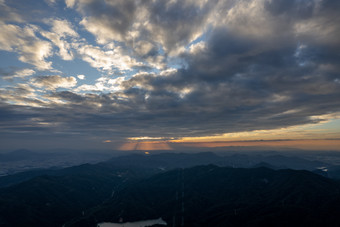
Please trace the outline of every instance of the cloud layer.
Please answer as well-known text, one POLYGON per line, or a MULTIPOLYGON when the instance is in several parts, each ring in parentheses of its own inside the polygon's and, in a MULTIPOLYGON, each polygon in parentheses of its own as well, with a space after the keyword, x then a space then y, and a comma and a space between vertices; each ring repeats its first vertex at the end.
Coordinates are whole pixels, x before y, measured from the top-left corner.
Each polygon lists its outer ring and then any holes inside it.
POLYGON ((211 1, 199 0, 146 1, 67 0, 62 4, 51 3, 45 6, 57 9, 58 15, 44 18, 42 24, 32 21, 23 21, 13 6, 5 1, 0 2, 6 7, 6 14, 0 18, 0 51, 17 53, 18 59, 32 67, 0 70, 2 80, 13 81, 0 88, 1 119, 0 124, 2 134, 16 134, 48 132, 52 135, 75 135, 119 140, 131 137, 151 137, 174 138, 282 128, 306 124, 316 124, 323 120, 317 116, 337 116, 340 112, 340 39, 340 18, 339 14, 340 4, 338 0, 217 0, 211 1), (63 61, 81 61, 102 75, 95 77, 80 70, 72 75, 63 70, 63 61))

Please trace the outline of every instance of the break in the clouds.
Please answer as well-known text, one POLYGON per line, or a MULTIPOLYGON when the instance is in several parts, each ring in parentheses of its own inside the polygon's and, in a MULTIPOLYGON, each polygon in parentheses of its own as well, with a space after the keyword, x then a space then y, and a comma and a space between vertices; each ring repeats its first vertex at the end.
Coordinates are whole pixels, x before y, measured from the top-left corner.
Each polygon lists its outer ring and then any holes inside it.
POLYGON ((1 0, 0 33, 1 74, 0 101, 0 127, 2 137, 21 138, 27 136, 39 138, 44 131, 44 140, 57 136, 73 135, 78 138, 94 138, 99 141, 124 139, 134 137, 154 137, 171 138, 207 136, 229 133, 283 128, 308 124, 317 124, 324 120, 323 116, 338 116, 340 111, 340 39, 340 2, 336 0, 176 0, 169 1, 155 0, 136 1, 132 0, 110 1, 106 0, 22 1, 1 0), (20 5, 31 4, 27 11, 20 5), (35 12, 40 18, 34 17, 35 12))

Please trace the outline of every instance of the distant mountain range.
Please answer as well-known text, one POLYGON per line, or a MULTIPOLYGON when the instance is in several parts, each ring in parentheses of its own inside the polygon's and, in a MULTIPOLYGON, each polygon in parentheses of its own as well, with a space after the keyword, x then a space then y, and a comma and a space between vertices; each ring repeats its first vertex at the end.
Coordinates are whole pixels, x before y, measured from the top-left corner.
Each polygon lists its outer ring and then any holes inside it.
POLYGON ((29 150, 22 149, 10 152, 4 153, 0 153, 0 177, 30 170, 38 169, 57 168, 63 168, 82 164, 87 163, 97 163, 108 159, 115 155, 114 153, 106 152, 99 153, 86 151, 83 152, 75 151, 62 150, 58 151, 34 152, 29 150))
MULTIPOLYGON (((111 158, 110 160, 97 164, 100 166, 113 166, 123 168, 139 168, 158 169, 159 171, 163 171, 178 168, 186 168, 201 165, 213 164, 219 166, 226 166, 240 168, 266 167, 274 169, 291 169, 315 171, 320 167, 326 167, 333 171, 334 169, 334 174, 331 174, 332 177, 340 177, 340 172, 337 167, 332 167, 329 164, 318 161, 313 161, 304 159, 297 157, 291 157, 280 155, 253 155, 237 154, 226 156, 221 156, 211 152, 203 152, 201 153, 166 153, 151 155, 137 154, 133 154, 111 158)), ((56 170, 56 168, 44 169, 38 169, 40 168, 11 175, 8 176, 0 177, 0 188, 16 184, 40 175, 59 175, 64 173, 68 169, 62 170, 56 170)), ((42 154, 26 150, 19 150, 7 154, 7 160, 19 159, 38 158, 45 159, 39 155, 45 156, 42 154)), ((44 154, 48 157, 59 154, 44 154)), ((325 172, 319 172, 324 175, 325 172)))
POLYGON ((210 152, 203 152, 201 153, 168 153, 152 155, 145 155, 137 154, 113 158, 107 162, 117 166, 147 167, 170 169, 173 168, 184 168, 199 165, 214 164, 220 166, 224 166, 248 168, 253 167, 260 163, 266 163, 278 169, 282 169, 313 170, 322 166, 329 166, 329 164, 318 161, 313 161, 297 157, 278 155, 253 155, 237 154, 225 156, 220 156, 210 152))
POLYGON ((10 152, 2 153, 0 153, 0 163, 23 161, 24 160, 34 160, 51 159, 59 157, 65 158, 66 156, 71 157, 82 157, 91 160, 91 158, 96 160, 100 157, 107 159, 115 155, 117 155, 117 152, 113 151, 107 151, 97 152, 88 150, 84 151, 74 150, 67 150, 63 149, 59 150, 57 149, 45 151, 42 151, 38 152, 25 149, 18 149, 20 150, 15 150, 10 152))
MULTIPOLYGON (((113 158, 108 161, 95 164, 88 164, 62 169, 35 170, 16 174, 0 178, 0 226, 96 226, 97 223, 106 221, 115 222, 121 219, 125 221, 135 221, 162 218, 171 226, 181 226, 182 222, 187 226, 333 226, 340 225, 337 215, 340 211, 340 184, 336 181, 305 170, 292 170, 305 168, 314 171, 319 167, 328 164, 293 157, 279 156, 251 156, 245 155, 221 156, 207 152, 194 154, 184 154, 130 155, 113 158)), ((340 168, 330 167, 335 178, 340 168)))
POLYGON ((21 149, 19 150, 17 150, 7 153, 0 154, 0 162, 5 162, 18 161, 30 159, 35 159, 44 157, 47 154, 33 152, 29 150, 21 149))

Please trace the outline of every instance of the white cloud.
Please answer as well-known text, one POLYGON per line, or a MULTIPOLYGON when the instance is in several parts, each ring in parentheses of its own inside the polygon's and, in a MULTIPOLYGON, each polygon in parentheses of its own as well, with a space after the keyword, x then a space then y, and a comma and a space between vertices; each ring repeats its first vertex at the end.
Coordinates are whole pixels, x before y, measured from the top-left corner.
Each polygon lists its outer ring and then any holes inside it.
POLYGON ((76 0, 65 0, 66 6, 70 8, 74 7, 74 6, 76 2, 76 0))
POLYGON ((109 88, 106 83, 106 78, 102 77, 101 77, 97 79, 95 84, 94 85, 84 84, 80 86, 75 89, 75 92, 103 92, 109 90, 109 88))
POLYGON ((187 45, 202 35, 208 25, 208 21, 209 15, 213 13, 215 3, 210 3, 206 1, 194 1, 190 0, 176 1, 145 1, 123 0, 109 1, 77 0, 65 0, 68 7, 76 7, 77 11, 80 12, 83 17, 80 23, 84 28, 95 36, 97 43, 104 45, 113 41, 124 42, 126 47, 134 49, 139 54, 144 55, 153 48, 151 43, 156 43, 161 45, 164 51, 172 56, 177 55, 179 50, 187 45), (142 46, 138 45, 140 42, 144 42, 142 46))
POLYGON ((35 72, 34 70, 30 69, 22 69, 24 70, 17 71, 15 75, 13 76, 18 77, 24 77, 33 75, 35 72))
POLYGON ((59 48, 59 56, 64 60, 72 60, 74 59, 74 55, 72 51, 71 50, 71 45, 67 40, 67 38, 75 38, 79 36, 78 33, 73 30, 72 26, 69 21, 57 19, 52 20, 52 19, 46 22, 52 26, 51 31, 52 32, 42 31, 41 30, 41 34, 46 38, 50 40, 53 44, 59 48))
POLYGON ((70 88, 76 86, 77 82, 76 78, 74 77, 62 77, 58 75, 54 75, 52 76, 43 76, 35 78, 31 80, 32 85, 42 88, 43 87, 49 90, 54 90, 58 88, 70 88))
POLYGON ((77 75, 78 79, 83 80, 85 79, 85 75, 77 75))
POLYGON ((0 27, 1 31, 0 36, 0 49, 2 50, 9 51, 13 51, 14 46, 17 44, 17 40, 21 38, 17 37, 17 34, 21 32, 21 28, 15 25, 8 25, 4 23, 0 22, 0 27))
POLYGON ((15 71, 12 75, 6 76, 2 78, 6 79, 19 78, 22 78, 30 76, 36 73, 35 72, 35 71, 31 69, 26 68, 28 69, 23 69, 15 71))
POLYGON ((85 84, 84 84, 80 86, 75 89, 75 92, 102 92, 104 90, 102 86, 101 87, 101 83, 97 83, 93 85, 85 84))
POLYGON ((20 61, 35 65, 38 70, 45 70, 52 69, 52 62, 48 62, 44 59, 52 55, 52 48, 49 42, 38 40, 36 40, 36 41, 30 44, 29 42, 27 46, 24 44, 17 48, 21 51, 18 52, 22 55, 19 58, 20 61))
POLYGON ((130 57, 130 56, 123 53, 123 49, 119 46, 111 50, 104 51, 99 47, 83 44, 76 44, 77 46, 75 47, 80 55, 81 55, 83 60, 87 62, 93 67, 102 70, 109 71, 109 72, 115 69, 122 70, 131 70, 132 67, 137 66, 142 66, 143 64, 130 57))
POLYGON ((52 7, 53 6, 56 4, 56 0, 44 0, 48 5, 52 7))
POLYGON ((168 68, 168 69, 161 71, 159 75, 164 76, 170 76, 175 75, 178 71, 177 69, 173 68, 168 68))
POLYGON ((73 30, 71 23, 66 20, 56 19, 55 20, 51 20, 50 24, 52 24, 52 31, 57 34, 61 37, 65 37, 68 36, 73 37, 77 37, 79 36, 77 32, 73 30))
POLYGON ((111 92, 121 90, 124 88, 121 86, 124 81, 126 81, 126 77, 111 78, 105 77, 101 77, 97 79, 95 84, 93 85, 88 84, 84 84, 78 87, 73 91, 78 92, 111 92))
POLYGON ((5 24, 0 21, 0 31, 1 29, 0 38, 0 50, 16 52, 20 55, 19 58, 20 61, 34 65, 38 70, 46 70, 52 68, 52 62, 45 61, 47 60, 45 59, 52 55, 52 47, 50 43, 46 41, 39 39, 35 34, 37 27, 33 26, 27 26, 23 28, 16 25, 9 24, 5 24))
POLYGON ((206 49, 206 43, 204 41, 200 41, 200 42, 193 44, 189 47, 189 50, 190 54, 195 55, 199 53, 205 49, 206 49))
POLYGON ((112 32, 112 30, 110 27, 110 22, 109 18, 103 19, 89 18, 85 18, 79 23, 82 25, 91 33, 95 35, 99 44, 105 44, 114 40, 117 41, 122 41, 124 40, 122 35, 118 32, 112 32))

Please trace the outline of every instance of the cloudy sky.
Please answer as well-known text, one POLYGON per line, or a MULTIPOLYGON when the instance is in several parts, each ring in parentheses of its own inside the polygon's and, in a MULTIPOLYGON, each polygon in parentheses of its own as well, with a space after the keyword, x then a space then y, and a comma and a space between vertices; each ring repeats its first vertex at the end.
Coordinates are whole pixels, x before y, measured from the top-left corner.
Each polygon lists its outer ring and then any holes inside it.
POLYGON ((69 148, 78 149, 119 149, 123 150, 146 149, 178 149, 185 147, 262 146, 330 150, 340 150, 340 0, 334 0, 4 0, 0 0, 0 150, 69 148))

